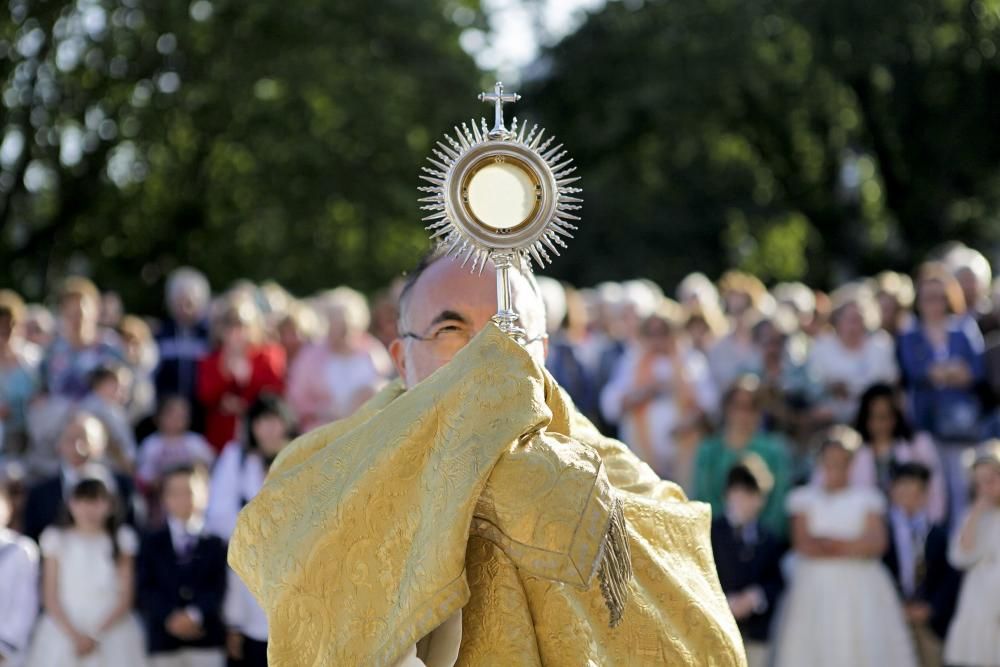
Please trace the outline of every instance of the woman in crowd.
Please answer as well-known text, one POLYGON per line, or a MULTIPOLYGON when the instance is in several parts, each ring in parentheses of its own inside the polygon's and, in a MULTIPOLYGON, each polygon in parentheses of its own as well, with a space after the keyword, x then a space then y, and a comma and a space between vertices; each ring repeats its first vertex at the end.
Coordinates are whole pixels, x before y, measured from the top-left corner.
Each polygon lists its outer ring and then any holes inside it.
MULTIPOLYGON (((895 390, 887 385, 879 384, 871 387, 862 395, 858 411, 857 429, 863 440, 863 445, 855 455, 850 472, 851 484, 879 488, 887 497, 891 486, 891 472, 894 465, 905 463, 920 463, 931 472, 928 488, 928 513, 931 521, 937 523, 945 520, 947 512, 947 500, 945 484, 937 451, 928 435, 923 433, 914 434, 907 422, 895 390)), ((821 478, 821 467, 817 474, 821 478)))
POLYGON ((37 366, 22 353, 18 330, 24 315, 24 304, 14 292, 4 291, 0 293, 0 454, 4 457, 18 457, 25 453, 28 444, 27 420, 29 403, 37 388, 37 366))
POLYGON ((370 323, 368 307, 363 296, 350 288, 340 287, 326 294, 322 299, 327 321, 327 334, 325 340, 306 347, 300 352, 290 370, 288 400, 304 431, 349 416, 377 391, 391 372, 391 363, 384 347, 367 332, 370 323))
POLYGON ((837 423, 850 423, 854 422, 859 397, 866 388, 878 382, 894 383, 898 376, 892 338, 878 328, 879 321, 877 306, 865 287, 852 285, 842 288, 834 297, 835 306, 832 315, 833 333, 820 336, 813 345, 809 355, 808 366, 811 377, 825 389, 825 395, 814 411, 818 418, 837 423))
POLYGON ((983 447, 972 468, 974 501, 952 539, 949 556, 953 566, 966 571, 956 615, 950 627, 945 646, 945 660, 947 664, 965 667, 994 667, 1000 664, 1000 441, 994 440, 983 447))
POLYGON ((778 636, 777 667, 886 667, 915 667, 915 658, 898 597, 887 571, 880 560, 888 542, 884 518, 886 500, 876 489, 849 485, 849 472, 853 458, 861 444, 861 438, 854 430, 844 426, 833 426, 822 434, 818 462, 823 469, 824 485, 799 487, 788 496, 788 510, 792 517, 792 545, 797 557, 783 613, 783 623, 778 636))
POLYGON ((95 285, 85 278, 71 277, 64 282, 59 297, 60 322, 58 334, 45 353, 41 374, 46 391, 54 396, 77 401, 89 392, 89 377, 92 371, 101 366, 122 364, 125 360, 117 337, 113 332, 99 328, 100 295, 95 285))
MULTIPOLYGON (((293 420, 287 406, 275 395, 263 393, 252 404, 246 414, 245 435, 243 441, 233 441, 226 446, 216 463, 210 483, 209 502, 205 517, 205 531, 228 541, 235 527, 238 513, 260 491, 270 465, 292 438, 293 420)), ((224 614, 231 632, 227 642, 230 657, 239 660, 242 667, 266 666, 267 628, 266 616, 241 580, 230 570, 224 614)))
POLYGON ((197 392, 205 413, 205 438, 218 451, 237 436, 237 427, 250 405, 264 390, 280 394, 284 389, 285 359, 283 350, 277 345, 262 344, 258 313, 253 304, 243 298, 233 298, 225 305, 213 328, 216 347, 210 354, 199 362, 197 392))
POLYGON ((663 477, 674 478, 677 471, 675 431, 711 412, 716 402, 716 394, 704 356, 689 347, 678 324, 676 312, 662 308, 640 324, 638 344, 630 346, 619 362, 611 379, 601 395, 601 411, 609 422, 620 424, 622 438, 647 463, 663 477))
POLYGON ((62 527, 50 527, 41 535, 40 544, 43 557, 42 591, 45 612, 35 633, 27 663, 29 667, 141 667, 146 664, 144 642, 140 626, 132 613, 134 590, 134 558, 138 550, 138 538, 131 528, 119 525, 111 481, 97 468, 92 476, 85 475, 73 488, 68 501, 68 519, 62 527))
POLYGON ((738 379, 723 397, 723 425, 719 432, 702 443, 696 454, 693 497, 711 504, 714 516, 719 518, 725 511, 726 480, 731 469, 747 456, 756 456, 762 461, 774 481, 759 519, 774 535, 783 536, 787 534, 787 524, 784 504, 790 481, 790 463, 788 453, 782 441, 762 430, 761 399, 760 383, 756 377, 745 376, 738 379))
POLYGON ((931 433, 941 447, 940 453, 950 501, 950 516, 961 516, 966 500, 966 472, 962 459, 970 444, 979 440, 982 417, 977 385, 985 379, 982 337, 963 326, 959 318, 966 310, 960 286, 945 267, 939 264, 929 263, 920 268, 916 289, 916 323, 901 335, 897 344, 903 386, 906 390, 913 424, 917 430, 931 433))

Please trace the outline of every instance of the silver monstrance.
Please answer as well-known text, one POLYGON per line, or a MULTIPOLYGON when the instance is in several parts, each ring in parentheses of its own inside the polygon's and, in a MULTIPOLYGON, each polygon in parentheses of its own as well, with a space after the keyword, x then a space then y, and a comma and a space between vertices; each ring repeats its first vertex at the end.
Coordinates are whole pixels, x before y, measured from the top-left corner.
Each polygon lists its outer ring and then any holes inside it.
POLYGON ((550 252, 559 256, 559 247, 566 248, 564 238, 572 238, 579 217, 571 212, 581 209, 580 188, 571 186, 580 178, 572 175, 576 168, 560 144, 552 147, 554 136, 543 140, 544 130, 535 125, 530 130, 515 117, 509 131, 504 124, 503 104, 519 101, 520 95, 504 92, 502 83, 497 82, 493 93, 481 93, 478 100, 496 105, 494 127, 488 130, 485 118, 454 128, 455 135, 446 134, 428 158, 433 167, 422 167, 421 178, 431 184, 418 189, 428 195, 420 199, 431 236, 447 254, 461 259, 463 267, 471 261, 471 271, 482 271, 488 259, 496 266, 498 311, 492 319, 501 330, 523 343, 526 332, 516 324, 519 316, 513 309, 509 276, 511 266, 531 271, 532 261, 541 266, 552 262, 550 252))

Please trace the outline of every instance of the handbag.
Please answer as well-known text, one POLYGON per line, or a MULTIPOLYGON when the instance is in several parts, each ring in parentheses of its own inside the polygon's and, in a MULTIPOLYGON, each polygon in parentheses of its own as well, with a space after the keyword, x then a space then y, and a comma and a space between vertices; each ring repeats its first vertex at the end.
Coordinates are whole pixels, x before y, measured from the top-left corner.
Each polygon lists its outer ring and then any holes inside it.
POLYGON ((936 437, 942 441, 961 442, 970 442, 977 441, 981 434, 982 408, 980 402, 977 397, 965 393, 953 392, 941 392, 933 401, 933 430, 936 437))

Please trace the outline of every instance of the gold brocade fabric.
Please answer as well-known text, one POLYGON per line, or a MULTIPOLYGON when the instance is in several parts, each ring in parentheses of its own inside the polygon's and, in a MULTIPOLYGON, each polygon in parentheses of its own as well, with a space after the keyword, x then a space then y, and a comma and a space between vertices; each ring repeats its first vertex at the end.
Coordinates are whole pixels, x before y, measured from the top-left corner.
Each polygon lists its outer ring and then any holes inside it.
POLYGON ((463 607, 460 665, 746 665, 739 633, 720 589, 711 556, 708 507, 687 501, 677 486, 662 481, 618 442, 602 437, 527 353, 491 324, 448 364, 409 392, 392 384, 349 419, 328 425, 299 438, 275 461, 263 490, 242 512, 230 548, 230 562, 267 611, 270 627, 269 660, 274 667, 393 664, 407 649, 463 607), (615 506, 624 510, 633 573, 620 625, 610 628, 608 607, 597 576, 615 506))

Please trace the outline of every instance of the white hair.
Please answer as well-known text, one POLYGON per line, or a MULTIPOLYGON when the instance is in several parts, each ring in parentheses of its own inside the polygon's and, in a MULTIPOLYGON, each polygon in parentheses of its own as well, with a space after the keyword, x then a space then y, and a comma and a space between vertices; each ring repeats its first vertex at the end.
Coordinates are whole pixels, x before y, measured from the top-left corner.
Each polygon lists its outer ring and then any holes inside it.
POLYGON ((718 290, 712 281, 704 274, 699 272, 695 272, 687 275, 680 283, 677 289, 677 297, 680 302, 684 303, 690 298, 694 298, 698 301, 703 304, 710 302, 714 305, 718 305, 720 301, 718 290))
POLYGON ((337 312, 341 313, 347 326, 356 331, 364 331, 368 329, 370 322, 370 312, 367 300, 363 294, 349 287, 341 286, 325 292, 320 297, 323 313, 329 318, 332 313, 337 312))
POLYGON ((962 270, 969 270, 975 276, 981 291, 985 293, 989 290, 992 278, 992 272, 990 264, 986 257, 980 252, 967 246, 959 244, 950 249, 944 257, 944 261, 950 271, 955 274, 962 270))
POLYGON ((557 331, 561 326, 567 312, 567 304, 565 288, 559 281, 547 276, 537 276, 535 278, 545 311, 546 330, 550 333, 557 331))
POLYGON ((172 306, 182 294, 189 293, 193 301, 197 304, 199 313, 204 313, 208 306, 211 295, 209 282, 203 273, 191 267, 181 267, 172 271, 168 278, 166 288, 166 295, 168 306, 172 306))

